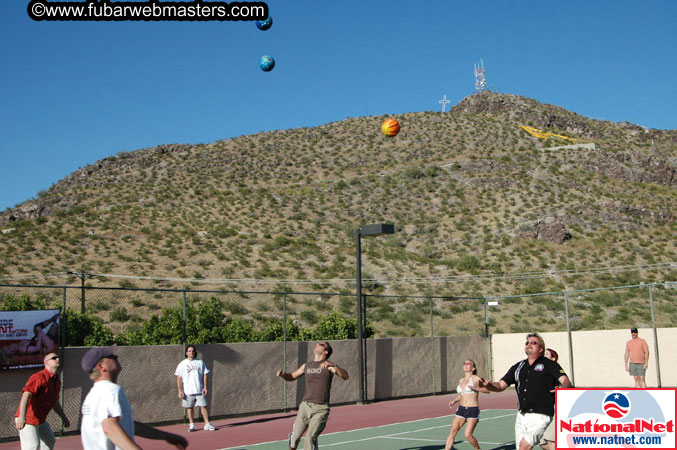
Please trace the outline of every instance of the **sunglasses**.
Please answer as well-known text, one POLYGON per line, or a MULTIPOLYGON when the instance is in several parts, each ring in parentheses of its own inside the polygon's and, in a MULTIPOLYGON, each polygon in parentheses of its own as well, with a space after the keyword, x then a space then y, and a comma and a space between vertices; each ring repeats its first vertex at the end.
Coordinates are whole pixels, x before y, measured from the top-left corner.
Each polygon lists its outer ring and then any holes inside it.
POLYGON ((117 361, 118 360, 118 356, 114 354, 110 354, 112 355, 103 356, 102 359, 109 359, 117 361))
POLYGON ((529 345, 529 344, 533 345, 537 345, 540 346, 540 342, 539 341, 531 340, 527 340, 525 343, 525 345, 529 345))
POLYGON ((56 355, 58 356, 53 356, 47 359, 50 360, 55 360, 60 359, 60 356, 56 355))

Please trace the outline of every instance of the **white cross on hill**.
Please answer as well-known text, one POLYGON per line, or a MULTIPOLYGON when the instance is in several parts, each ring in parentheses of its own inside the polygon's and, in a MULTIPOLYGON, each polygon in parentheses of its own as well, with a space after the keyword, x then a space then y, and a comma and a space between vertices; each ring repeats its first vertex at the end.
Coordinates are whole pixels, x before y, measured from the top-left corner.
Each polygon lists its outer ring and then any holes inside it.
POLYGON ((440 102, 438 103, 442 104, 442 112, 445 112, 446 110, 446 104, 451 103, 451 101, 447 99, 446 94, 445 94, 443 99, 438 101, 440 102))

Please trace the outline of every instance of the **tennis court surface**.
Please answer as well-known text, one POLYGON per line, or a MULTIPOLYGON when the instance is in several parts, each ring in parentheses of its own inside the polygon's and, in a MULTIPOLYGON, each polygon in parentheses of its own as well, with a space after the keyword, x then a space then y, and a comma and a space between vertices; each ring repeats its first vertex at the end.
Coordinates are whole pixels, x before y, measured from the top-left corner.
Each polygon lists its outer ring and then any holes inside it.
MULTIPOLYGON (((436 418, 426 419, 341 432, 322 434, 319 441, 320 448, 329 448, 339 450, 355 449, 366 450, 431 450, 444 449, 444 445, 450 429, 451 415, 436 418)), ((514 425, 515 411, 495 409, 482 412, 480 423, 476 429, 474 434, 483 449, 514 449, 514 425)), ((247 449, 260 450, 287 449, 286 441, 277 441, 251 445, 232 447, 226 450, 243 450, 247 449)), ((461 450, 472 450, 472 446, 465 440, 461 432, 457 437, 454 448, 461 450)), ((298 448, 303 448, 301 442, 298 448)))
MULTIPOLYGON (((456 394, 443 395, 378 402, 364 405, 349 405, 332 407, 327 427, 319 438, 320 449, 347 450, 442 450, 449 432, 453 413, 447 404, 456 394)), ((200 431, 189 434, 187 424, 163 426, 159 428, 185 436, 189 440, 189 450, 287 450, 287 437, 292 428, 297 411, 211 421, 218 431, 210 432, 201 430, 202 423, 196 423, 200 431)), ((514 427, 516 395, 513 389, 503 392, 480 396, 481 413, 480 422, 473 433, 484 450, 494 449, 503 450, 514 449, 514 427)), ((62 450, 82 449, 79 434, 58 439, 55 448, 62 450)), ((165 442, 136 438, 139 445, 146 450, 157 450, 170 448, 165 442)), ((472 450, 472 446, 464 439, 463 428, 457 436, 454 448, 462 450, 472 450)), ((0 443, 0 450, 19 448, 17 442, 0 443)))

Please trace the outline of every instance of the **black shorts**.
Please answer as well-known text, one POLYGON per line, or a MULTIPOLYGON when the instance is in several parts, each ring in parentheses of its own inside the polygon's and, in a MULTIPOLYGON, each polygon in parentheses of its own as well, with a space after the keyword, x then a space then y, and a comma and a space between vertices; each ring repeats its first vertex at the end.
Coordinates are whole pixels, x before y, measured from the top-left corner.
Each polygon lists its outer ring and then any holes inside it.
POLYGON ((479 420, 479 407, 469 407, 459 406, 456 412, 456 416, 462 417, 466 419, 474 419, 479 420))

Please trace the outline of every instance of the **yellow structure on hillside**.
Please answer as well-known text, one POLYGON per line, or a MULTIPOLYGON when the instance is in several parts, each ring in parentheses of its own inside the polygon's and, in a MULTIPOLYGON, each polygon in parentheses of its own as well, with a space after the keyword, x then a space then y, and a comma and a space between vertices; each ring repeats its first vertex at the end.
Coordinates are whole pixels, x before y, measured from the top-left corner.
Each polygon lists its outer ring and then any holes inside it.
POLYGON ((549 137, 556 137, 568 140, 574 142, 577 140, 572 138, 565 136, 547 132, 543 132, 543 130, 527 126, 522 126, 520 127, 530 134, 535 136, 539 138, 546 139, 549 137))

